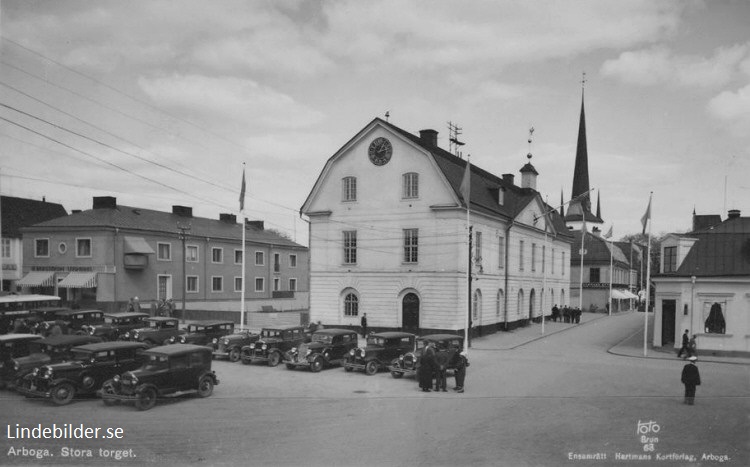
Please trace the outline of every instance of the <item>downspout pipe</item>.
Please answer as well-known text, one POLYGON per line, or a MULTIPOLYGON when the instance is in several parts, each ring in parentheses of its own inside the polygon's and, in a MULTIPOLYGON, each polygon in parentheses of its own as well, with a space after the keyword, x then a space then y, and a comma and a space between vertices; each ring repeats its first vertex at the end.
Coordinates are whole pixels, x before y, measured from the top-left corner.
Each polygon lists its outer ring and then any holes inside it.
POLYGON ((505 331, 508 331, 508 300, 509 292, 508 288, 509 276, 509 248, 510 242, 509 233, 515 222, 512 218, 508 226, 505 230, 505 243, 504 268, 505 270, 504 287, 505 292, 504 297, 504 327, 505 331))

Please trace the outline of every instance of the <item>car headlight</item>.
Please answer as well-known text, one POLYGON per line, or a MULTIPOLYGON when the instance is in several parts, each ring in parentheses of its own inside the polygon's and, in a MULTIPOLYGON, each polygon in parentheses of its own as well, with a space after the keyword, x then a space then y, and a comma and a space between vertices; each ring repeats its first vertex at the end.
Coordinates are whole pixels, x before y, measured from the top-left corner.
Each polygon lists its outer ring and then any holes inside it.
POLYGON ((297 353, 297 351, 298 351, 296 347, 292 347, 290 350, 290 353, 293 354, 297 353))
POLYGON ((20 369, 21 366, 20 366, 19 362, 15 361, 14 362, 13 367, 15 371, 21 370, 20 369))
POLYGON ((185 342, 186 344, 186 337, 184 336, 180 336, 180 342, 184 344, 185 342))
POLYGON ((268 347, 267 344, 263 344, 261 348, 263 350, 267 350, 268 347))
POLYGON ((123 335, 125 339, 129 339, 130 337, 130 332, 125 332, 124 335, 123 335))
POLYGON ((216 344, 218 343, 218 339, 217 338, 213 338, 212 340, 212 344, 216 344))
POLYGON ((95 328, 94 327, 90 327, 88 330, 88 331, 90 335, 94 335, 95 332, 95 328))
POLYGON ((47 379, 52 379, 53 373, 53 372, 52 368, 48 367, 45 370, 44 375, 43 377, 47 379))
POLYGON ((133 338, 136 339, 140 338, 139 337, 139 332, 137 331, 136 330, 133 334, 133 338))
POLYGON ((169 342, 171 343, 175 343, 176 339, 175 336, 173 336, 169 338, 169 342))
POLYGON ((225 346, 229 345, 230 342, 229 339, 224 339, 223 343, 225 346))
POLYGON ((40 370, 38 367, 33 369, 32 374, 33 376, 37 376, 39 374, 40 370))
POLYGON ((136 375, 131 375, 131 380, 133 384, 134 385, 138 383, 138 379, 136 375))
POLYGON ((113 381, 117 383, 118 382, 120 381, 120 375, 116 375, 113 377, 113 381))
POLYGON ((255 343, 251 343, 249 346, 250 349, 255 349, 255 343))
POLYGON ((306 356, 309 356, 312 352, 312 350, 308 348, 306 352, 306 356))

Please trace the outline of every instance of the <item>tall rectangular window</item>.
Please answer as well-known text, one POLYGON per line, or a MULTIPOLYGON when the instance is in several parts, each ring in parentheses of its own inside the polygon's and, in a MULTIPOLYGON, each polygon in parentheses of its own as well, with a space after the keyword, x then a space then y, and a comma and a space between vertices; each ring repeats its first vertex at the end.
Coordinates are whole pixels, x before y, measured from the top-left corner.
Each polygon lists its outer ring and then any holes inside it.
POLYGON ((565 275, 566 265, 566 256, 564 251, 562 252, 561 267, 561 273, 563 277, 565 275))
POLYGON ((677 249, 675 245, 671 247, 664 247, 664 272, 675 272, 677 268, 677 249))
POLYGON ((474 253, 475 253, 474 257, 475 263, 479 266, 481 266, 482 259, 483 255, 482 236, 482 231, 475 231, 475 244, 474 253))
POLYGON ((402 178, 403 182, 402 198, 409 199, 418 198, 419 194, 419 190, 418 181, 419 178, 417 173, 411 172, 403 174, 402 178))
POLYGON ((8 238, 2 238, 2 248, 1 246, 2 254, 1 252, 2 257, 7 259, 11 258, 11 252, 10 239, 8 238))
POLYGON ((255 292, 263 292, 264 290, 264 278, 255 278, 255 292))
POLYGON ((291 254, 289 255, 290 267, 292 268, 296 268, 297 266, 297 255, 295 254, 291 254))
POLYGON ((186 259, 185 257, 186 262, 197 262, 199 261, 198 252, 198 246, 194 245, 186 245, 186 259))
POLYGON ((280 278, 274 278, 273 281, 273 291, 279 291, 280 289, 280 278))
POLYGON ((215 263, 223 263, 223 248, 217 247, 213 247, 212 250, 212 262, 215 263))
POLYGON ((280 272, 280 254, 278 253, 274 253, 274 272, 280 272))
POLYGON ((356 264, 357 260, 357 231, 343 231, 343 242, 344 264, 356 264))
POLYGON ((49 239, 35 239, 35 257, 49 257, 50 253, 49 252, 49 239))
POLYGON ((89 238, 76 238, 76 257, 92 257, 92 240, 89 238))
POLYGON ((243 254, 243 250, 234 250, 234 264, 240 265, 242 264, 243 254))
POLYGON ((258 266, 262 266, 265 264, 264 257, 264 252, 262 251, 256 251, 255 254, 255 265, 258 266))
POLYGON ((531 270, 532 272, 536 271, 536 267, 537 245, 534 243, 532 243, 531 254, 531 270))
POLYGON ((297 289, 297 279, 295 278, 290 278, 289 281, 289 290, 292 291, 296 291, 297 289))
POLYGON ((542 248, 542 272, 546 272, 546 245, 543 245, 542 248))
POLYGON ((551 273, 554 274, 555 272, 555 250, 553 247, 551 257, 551 273))
POLYGON ((212 276, 212 292, 222 292, 223 290, 223 277, 221 276, 212 276))
POLYGON ((243 283, 242 282, 242 278, 241 276, 239 277, 234 277, 234 291, 237 292, 242 292, 242 287, 243 283))
POLYGON ((519 244, 519 271, 524 271, 524 241, 520 239, 519 244))
POLYGON ((418 229, 403 229, 404 237, 404 263, 418 263, 418 229))
POLYGON ((160 261, 171 261, 171 243, 165 243, 157 242, 157 259, 160 261))
POLYGON ((600 268, 590 268, 589 274, 589 278, 590 282, 595 283, 601 282, 600 281, 600 268))
POLYGON ((349 202, 357 200, 357 188, 356 177, 349 176, 351 177, 344 177, 342 180, 342 201, 349 202))
POLYGON ((198 276, 187 276, 186 281, 186 291, 189 293, 198 293, 199 291, 199 280, 198 276))
POLYGON ((498 240, 499 253, 498 256, 498 264, 500 269, 503 269, 505 264, 505 238, 503 237, 499 237, 498 240))

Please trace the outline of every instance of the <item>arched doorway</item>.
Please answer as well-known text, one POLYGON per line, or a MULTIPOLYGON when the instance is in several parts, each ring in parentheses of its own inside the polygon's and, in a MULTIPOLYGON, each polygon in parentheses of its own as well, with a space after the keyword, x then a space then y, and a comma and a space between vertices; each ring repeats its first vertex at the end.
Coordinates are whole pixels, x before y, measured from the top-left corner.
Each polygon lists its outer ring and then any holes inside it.
POLYGON ((534 318, 535 290, 536 289, 531 289, 529 296, 529 312, 528 317, 530 321, 534 318))
POLYGON ((517 318, 516 316, 516 319, 520 322, 523 318, 522 319, 522 314, 524 307, 524 294, 523 289, 520 289, 518 293, 517 318))
POLYGON ((476 329, 477 335, 482 336, 482 295, 480 290, 476 289, 473 295, 472 312, 472 321, 471 326, 476 329))
POLYGON ((419 329, 420 316, 420 298, 414 293, 407 293, 402 300, 402 327, 404 331, 417 333, 419 329))

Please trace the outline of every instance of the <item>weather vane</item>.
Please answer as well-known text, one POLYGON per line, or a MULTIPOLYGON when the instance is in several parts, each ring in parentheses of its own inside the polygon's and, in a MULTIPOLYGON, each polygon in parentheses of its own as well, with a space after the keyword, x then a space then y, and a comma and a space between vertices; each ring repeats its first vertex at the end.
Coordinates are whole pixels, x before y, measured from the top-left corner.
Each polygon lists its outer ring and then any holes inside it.
POLYGON ((582 78, 581 82, 582 86, 582 89, 585 89, 586 77, 586 72, 583 72, 582 74, 582 78))
POLYGON ((386 121, 387 123, 390 115, 389 110, 388 109, 385 114, 386 121))
POLYGON ((535 130, 533 126, 531 126, 529 130, 528 145, 529 143, 529 151, 527 155, 527 157, 530 161, 532 157, 531 148, 533 134, 535 130))

